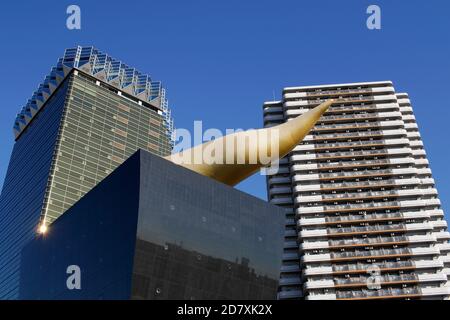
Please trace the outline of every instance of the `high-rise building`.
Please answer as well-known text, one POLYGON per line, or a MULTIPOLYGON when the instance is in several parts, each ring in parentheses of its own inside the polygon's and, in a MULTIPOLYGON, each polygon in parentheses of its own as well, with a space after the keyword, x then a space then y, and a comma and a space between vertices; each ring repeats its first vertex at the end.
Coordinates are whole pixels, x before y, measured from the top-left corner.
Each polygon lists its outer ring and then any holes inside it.
POLYGON ((395 92, 392 81, 374 82, 284 88, 282 101, 271 101, 264 104, 264 122, 266 127, 284 122, 305 112, 322 102, 332 98, 337 100, 302 142, 286 157, 281 160, 278 173, 267 177, 269 202, 286 208, 285 243, 278 298, 333 299, 341 300, 352 299, 416 298, 444 299, 450 296, 448 277, 450 273, 450 236, 426 156, 408 95, 395 92))
POLYGON ((42 231, 139 148, 161 156, 170 154, 173 144, 173 125, 165 91, 161 83, 92 47, 77 47, 67 50, 18 115, 14 125, 15 142, 0 199, 0 299, 17 298, 21 248, 41 230, 42 231))

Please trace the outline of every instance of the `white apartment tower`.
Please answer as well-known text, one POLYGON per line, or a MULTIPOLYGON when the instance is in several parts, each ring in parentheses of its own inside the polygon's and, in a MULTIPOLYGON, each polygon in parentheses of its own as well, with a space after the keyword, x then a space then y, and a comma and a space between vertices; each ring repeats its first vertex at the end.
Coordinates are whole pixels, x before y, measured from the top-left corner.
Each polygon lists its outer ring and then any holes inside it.
POLYGON ((396 92, 391 81, 291 87, 283 89, 283 100, 264 103, 264 126, 269 127, 296 117, 330 98, 337 100, 323 116, 305 139, 287 156, 280 161, 280 170, 267 178, 269 202, 286 208, 285 243, 279 293, 280 300, 292 298, 346 300, 369 299, 448 299, 450 295, 450 243, 450 236, 431 173, 408 95, 396 92))

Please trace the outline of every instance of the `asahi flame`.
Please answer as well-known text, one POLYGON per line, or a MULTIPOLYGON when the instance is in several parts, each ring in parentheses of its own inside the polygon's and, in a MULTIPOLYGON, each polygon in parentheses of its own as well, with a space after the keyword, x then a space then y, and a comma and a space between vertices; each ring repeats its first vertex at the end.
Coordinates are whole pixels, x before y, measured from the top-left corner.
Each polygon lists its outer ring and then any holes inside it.
POLYGON ((165 158, 179 165, 228 185, 233 186, 256 172, 263 167, 267 166, 288 154, 297 144, 301 142, 308 133, 314 126, 321 116, 335 100, 329 100, 302 115, 297 117, 292 120, 274 127, 233 133, 166 157, 165 158))

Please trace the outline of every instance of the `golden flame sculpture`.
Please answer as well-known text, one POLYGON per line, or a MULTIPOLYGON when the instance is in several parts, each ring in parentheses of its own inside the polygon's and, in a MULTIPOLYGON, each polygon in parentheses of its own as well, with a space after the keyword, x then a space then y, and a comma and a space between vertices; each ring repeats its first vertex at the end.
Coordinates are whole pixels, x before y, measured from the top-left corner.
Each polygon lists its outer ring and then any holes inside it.
POLYGON ((263 167, 267 167, 290 152, 296 145, 300 143, 320 118, 322 114, 326 112, 334 100, 328 100, 302 115, 282 124, 268 128, 238 132, 230 134, 166 157, 166 159, 193 171, 231 186, 235 185, 253 174, 263 167))

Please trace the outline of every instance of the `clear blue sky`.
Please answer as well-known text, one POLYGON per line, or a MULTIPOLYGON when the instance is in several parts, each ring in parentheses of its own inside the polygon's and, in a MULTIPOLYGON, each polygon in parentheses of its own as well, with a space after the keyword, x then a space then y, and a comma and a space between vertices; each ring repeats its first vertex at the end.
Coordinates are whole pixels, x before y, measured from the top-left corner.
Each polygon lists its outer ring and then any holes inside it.
MULTIPOLYGON (((164 82, 167 88, 176 126, 191 129, 195 120, 203 120, 204 127, 224 130, 228 128, 256 128, 262 125, 261 104, 266 100, 280 97, 281 89, 288 86, 365 81, 392 80, 397 90, 409 93, 444 208, 450 209, 449 131, 450 121, 450 1, 350 1, 302 1, 182 0, 134 1, 3 1, 0 12, 1 68, 0 85, 1 95, 0 120, 0 186, 3 182, 13 144, 12 125, 16 114, 67 47, 78 45, 93 45, 164 82), (81 6, 82 30, 72 32, 66 28, 66 8, 70 3, 81 6), (371 4, 378 4, 382 11, 382 30, 371 30, 366 29, 366 8, 371 4)), ((238 187, 265 199, 265 181, 257 174, 238 187)))

